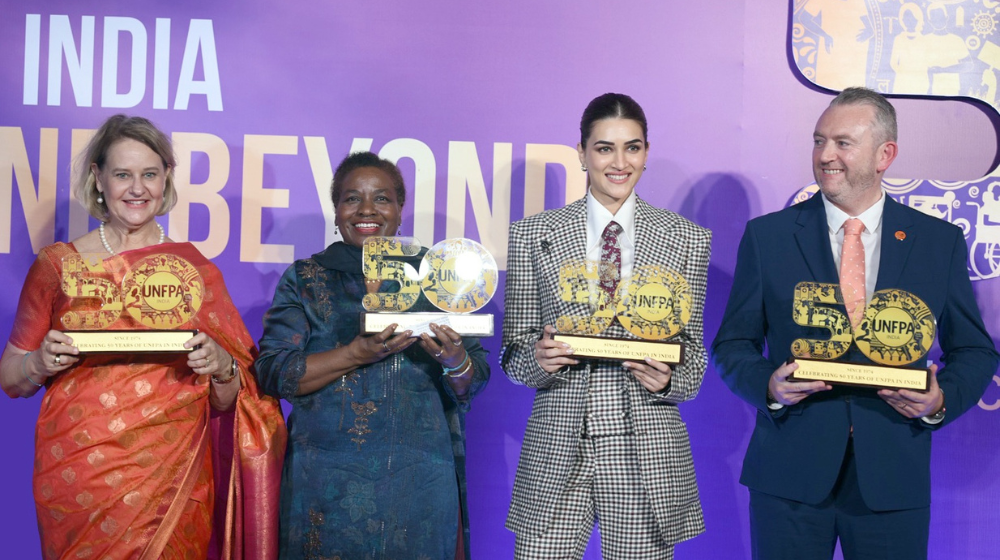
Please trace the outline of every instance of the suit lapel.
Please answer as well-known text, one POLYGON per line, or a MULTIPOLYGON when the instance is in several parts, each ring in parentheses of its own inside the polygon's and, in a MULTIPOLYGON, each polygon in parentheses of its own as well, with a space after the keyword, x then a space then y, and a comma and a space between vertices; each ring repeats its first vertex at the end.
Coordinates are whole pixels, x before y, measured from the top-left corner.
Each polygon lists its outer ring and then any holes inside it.
POLYGON ((559 274, 562 264, 568 259, 582 259, 586 257, 586 210, 585 199, 581 199, 553 213, 547 224, 547 229, 539 238, 538 271, 544 275, 546 284, 549 288, 544 296, 553 298, 554 308, 558 310, 557 316, 584 315, 591 313, 585 304, 575 304, 562 301, 559 292, 559 274))
POLYGON ((635 228, 635 252, 633 270, 640 266, 651 264, 661 264, 668 265, 679 272, 683 264, 674 262, 669 263, 663 262, 665 256, 673 256, 686 255, 686 252, 674 247, 675 239, 670 231, 674 224, 674 220, 671 214, 657 211, 638 197, 636 203, 635 228))
POLYGON ((876 285, 876 290, 897 287, 903 269, 914 243, 916 233, 912 228, 913 224, 911 217, 907 215, 902 206, 890 197, 886 200, 883 212, 879 269, 876 285), (897 238, 897 233, 901 233, 902 239, 897 238))
POLYGON ((829 236, 829 228, 821 195, 817 193, 813 197, 799 205, 800 211, 796 221, 802 228, 794 234, 802 256, 815 280, 819 282, 839 283, 839 274, 836 269, 832 254, 829 236))
POLYGON ((572 258, 584 258, 586 254, 586 213, 585 200, 580 200, 564 208, 562 212, 554 213, 548 225, 548 229, 540 238, 541 255, 539 255, 541 268, 548 271, 558 272, 560 266, 564 260, 572 258))

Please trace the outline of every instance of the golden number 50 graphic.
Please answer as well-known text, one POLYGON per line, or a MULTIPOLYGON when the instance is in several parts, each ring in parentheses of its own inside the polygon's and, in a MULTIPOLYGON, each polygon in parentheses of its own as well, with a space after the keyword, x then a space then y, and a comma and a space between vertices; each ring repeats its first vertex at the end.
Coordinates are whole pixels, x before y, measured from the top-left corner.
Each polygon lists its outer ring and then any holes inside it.
POLYGON ((71 309, 60 319, 67 330, 96 330, 107 329, 116 322, 124 310, 138 324, 155 329, 175 329, 191 320, 201 307, 205 292, 204 283, 198 270, 186 260, 174 255, 164 253, 147 256, 128 266, 117 257, 105 260, 93 255, 73 254, 63 257, 61 288, 64 294, 80 305, 71 304, 71 309), (122 279, 120 285, 114 281, 119 275, 122 279))
POLYGON ((482 245, 469 239, 457 238, 445 240, 433 246, 422 258, 419 272, 409 264, 396 259, 417 257, 421 249, 420 243, 414 237, 371 237, 365 240, 362 260, 365 279, 373 281, 391 281, 399 284, 398 292, 378 292, 365 295, 362 302, 365 309, 374 312, 401 312, 410 309, 417 301, 421 293, 439 310, 454 313, 468 313, 479 310, 487 304, 495 292, 498 282, 498 270, 495 260, 482 245))
POLYGON ((661 265, 643 265, 635 268, 631 276, 618 284, 613 296, 597 287, 602 274, 616 274, 608 269, 609 265, 581 259, 572 259, 561 265, 558 281, 560 296, 563 301, 590 305, 591 315, 562 316, 557 319, 555 326, 560 333, 595 336, 605 331, 616 318, 626 330, 639 338, 649 340, 664 340, 678 334, 690 319, 691 311, 690 286, 679 273, 661 265))
POLYGON ((800 338, 793 341, 791 351, 795 357, 823 360, 834 360, 845 354, 854 342, 860 351, 875 363, 892 366, 908 365, 924 357, 930 349, 936 332, 936 319, 926 304, 915 295, 904 290, 890 289, 876 291, 865 309, 861 322, 853 329, 847 314, 843 310, 843 299, 838 285, 829 283, 801 282, 795 286, 793 305, 793 319, 797 325, 826 329, 830 334, 830 339, 816 339, 800 338))

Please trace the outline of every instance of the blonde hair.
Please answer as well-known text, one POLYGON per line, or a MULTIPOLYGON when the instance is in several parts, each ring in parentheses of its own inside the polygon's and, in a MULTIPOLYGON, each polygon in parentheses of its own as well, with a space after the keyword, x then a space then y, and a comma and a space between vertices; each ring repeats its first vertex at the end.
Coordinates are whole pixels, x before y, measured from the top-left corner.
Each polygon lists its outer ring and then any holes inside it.
POLYGON ((170 139, 146 118, 117 114, 107 119, 95 134, 77 160, 77 179, 73 187, 75 196, 92 217, 102 221, 108 221, 108 208, 106 202, 97 202, 101 192, 97 191, 96 178, 91 168, 95 163, 98 169, 103 170, 111 146, 118 141, 126 138, 140 142, 148 147, 162 159, 166 175, 162 203, 155 215, 163 215, 169 212, 177 202, 177 195, 173 173, 176 162, 170 139))

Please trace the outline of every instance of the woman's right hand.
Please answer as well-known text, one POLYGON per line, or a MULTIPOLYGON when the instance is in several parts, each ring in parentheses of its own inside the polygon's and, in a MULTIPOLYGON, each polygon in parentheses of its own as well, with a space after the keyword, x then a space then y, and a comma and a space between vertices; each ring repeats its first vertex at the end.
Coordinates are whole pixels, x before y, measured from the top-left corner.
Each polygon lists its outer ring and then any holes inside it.
MULTIPOLYGON (((73 344, 72 339, 63 332, 51 329, 45 336, 38 350, 25 358, 33 360, 36 367, 29 369, 47 378, 51 377, 73 366, 80 360, 79 351, 73 344)), ((44 384, 45 379, 37 379, 33 380, 44 384)))
POLYGON ((349 344, 325 351, 309 354, 306 358, 306 372, 300 380, 296 395, 302 396, 312 393, 366 365, 380 361, 393 354, 403 351, 418 339, 411 337, 412 332, 408 331, 398 334, 393 334, 398 325, 393 324, 377 334, 356 336, 349 344))
POLYGON ((535 343, 535 359, 543 370, 551 374, 555 373, 567 365, 577 365, 580 361, 570 357, 573 352, 572 347, 568 343, 554 341, 553 337, 557 330, 552 325, 546 325, 541 339, 535 343))
POLYGON ((415 342, 417 338, 411 338, 412 331, 408 330, 398 334, 393 334, 398 324, 392 324, 384 330, 374 335, 359 335, 351 342, 356 360, 362 364, 375 363, 393 354, 403 351, 415 342))

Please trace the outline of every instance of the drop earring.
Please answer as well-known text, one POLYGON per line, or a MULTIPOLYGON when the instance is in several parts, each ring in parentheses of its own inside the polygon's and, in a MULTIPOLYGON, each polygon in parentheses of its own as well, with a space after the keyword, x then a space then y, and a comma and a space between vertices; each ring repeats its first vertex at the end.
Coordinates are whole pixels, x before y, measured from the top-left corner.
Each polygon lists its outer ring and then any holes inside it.
POLYGON ((646 170, 647 168, 647 167, 645 164, 643 167, 644 172, 646 170))
POLYGON ((98 204, 103 204, 104 202, 103 196, 100 194, 99 194, 96 200, 98 204))
POLYGON ((334 234, 339 236, 340 234, 339 226, 335 226, 335 230, 334 234))

